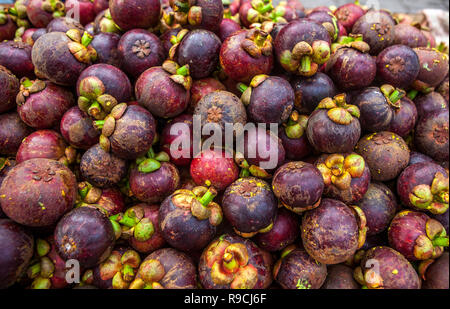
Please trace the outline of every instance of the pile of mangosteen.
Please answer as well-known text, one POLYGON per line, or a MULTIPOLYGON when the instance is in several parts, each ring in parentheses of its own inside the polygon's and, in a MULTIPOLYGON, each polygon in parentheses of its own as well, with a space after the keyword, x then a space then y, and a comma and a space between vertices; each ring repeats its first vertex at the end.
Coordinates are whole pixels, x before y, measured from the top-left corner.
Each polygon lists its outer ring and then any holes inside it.
POLYGON ((93 288, 104 289, 362 289, 449 289, 449 64, 448 47, 434 39, 430 29, 405 15, 350 3, 337 7, 304 8, 299 1, 245 0, 19 0, 0 11, 0 288, 49 289, 93 288), (231 142, 219 147, 208 142, 216 133, 231 142), (67 276, 78 263, 78 278, 67 276), (230 125, 244 129, 228 132, 230 125))

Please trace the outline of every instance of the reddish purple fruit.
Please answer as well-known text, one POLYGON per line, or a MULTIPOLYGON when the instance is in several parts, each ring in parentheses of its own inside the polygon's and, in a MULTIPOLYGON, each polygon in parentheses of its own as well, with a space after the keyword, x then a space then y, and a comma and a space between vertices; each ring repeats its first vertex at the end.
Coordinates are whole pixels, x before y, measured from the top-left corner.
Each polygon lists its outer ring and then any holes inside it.
POLYGON ((78 10, 77 16, 79 20, 82 25, 85 25, 93 21, 96 17, 95 6, 94 2, 91 0, 66 0, 65 2, 66 12, 70 12, 72 10, 78 10))
POLYGON ((5 40, 11 40, 14 38, 17 28, 17 26, 9 14, 4 14, 4 12, 0 12, 0 42, 2 42, 5 40))
POLYGON ((321 288, 322 289, 342 290, 345 289, 360 289, 360 285, 357 283, 353 277, 353 270, 351 267, 341 264, 331 265, 327 267, 327 273, 328 271, 327 277, 324 283, 321 288))
POLYGON ((122 61, 121 66, 124 71, 134 78, 138 78, 143 72, 152 67, 159 66, 163 63, 165 56, 164 48, 158 37, 149 31, 142 29, 135 29, 127 32, 122 36, 118 44, 119 55, 122 61))
POLYGON ((188 107, 190 95, 190 89, 193 81, 189 75, 189 66, 187 65, 181 67, 173 61, 165 61, 162 66, 153 67, 145 71, 137 80, 135 86, 135 93, 137 101, 154 115, 163 118, 169 118, 174 117, 180 114, 188 107))
POLYGON ((161 135, 160 140, 161 150, 170 156, 170 162, 178 166, 189 166, 192 159, 193 153, 193 119, 191 114, 183 114, 170 120, 163 129, 161 135))
POLYGON ((61 17, 59 18, 54 19, 46 26, 47 33, 54 32, 63 32, 65 33, 71 29, 77 29, 81 31, 82 33, 85 29, 80 23, 80 22, 72 18, 68 17, 61 17))
POLYGON ((419 151, 431 157, 437 161, 449 161, 449 112, 445 109, 441 109, 441 110, 430 113, 418 121, 414 134, 414 143, 419 151))
POLYGON ((290 116, 285 126, 281 127, 278 132, 278 136, 281 140, 284 150, 285 148, 286 158, 293 160, 300 160, 307 156, 312 152, 312 148, 308 141, 306 134, 306 129, 307 125, 308 117, 304 115, 299 115, 297 111, 294 111, 290 116))
POLYGON ((10 71, 6 68, 0 65, 0 114, 8 111, 12 109, 16 106, 15 101, 16 103, 16 97, 19 91, 20 83, 16 76, 10 71))
POLYGON ((20 88, 20 92, 17 96, 17 110, 22 120, 28 125, 37 129, 41 129, 52 128, 58 126, 64 113, 72 106, 75 104, 72 92, 65 88, 56 85, 48 81, 37 80, 31 81, 27 79, 24 79, 20 88))
POLYGON ((395 36, 394 43, 410 47, 410 48, 423 47, 427 47, 428 43, 428 39, 426 35, 417 27, 409 24, 401 23, 394 26, 395 36))
POLYGON ((19 148, 21 144, 23 139, 30 134, 33 130, 24 123, 16 112, 10 112, 8 113, 0 114, 0 154, 5 155, 14 156, 19 148))
POLYGON ((254 76, 261 74, 268 74, 271 72, 273 65, 272 38, 269 34, 261 30, 255 29, 249 30, 241 30, 228 37, 223 43, 220 52, 220 63, 228 77, 238 82, 249 83, 254 76))
POLYGON ((61 216, 72 208, 75 202, 77 192, 76 179, 72 171, 62 164, 54 160, 42 158, 36 158, 21 163, 15 166, 8 174, 4 180, 0 189, 0 196, 2 209, 7 216, 17 222, 23 225, 37 227, 46 227, 55 224, 61 216))
POLYGON ((389 242, 392 248, 404 255, 410 261, 434 259, 440 257, 445 249, 449 244, 449 239, 443 226, 436 220, 432 219, 425 214, 420 212, 406 210, 397 214, 391 222, 388 232, 389 242))
POLYGON ((440 289, 449 290, 449 252, 444 252, 442 256, 438 259, 433 261, 433 260, 427 262, 432 262, 432 265, 427 265, 422 276, 424 280, 423 287, 425 289, 440 289))
POLYGON ((414 49, 419 59, 420 66, 420 70, 416 80, 413 83, 413 88, 417 90, 422 92, 427 93, 431 91, 441 83, 449 72, 449 64, 448 55, 438 50, 425 47, 419 47, 414 49))
POLYGON ((434 160, 428 156, 419 152, 411 151, 410 154, 410 160, 408 166, 418 163, 429 162, 434 162, 434 160))
POLYGON ((344 26, 347 31, 347 32, 351 32, 352 29, 354 24, 361 16, 365 14, 365 12, 363 8, 359 5, 355 3, 348 3, 339 7, 335 10, 334 14, 340 23, 344 26))
POLYGON ((411 133, 415 126, 418 118, 418 114, 415 103, 407 97, 403 97, 399 102, 400 107, 394 109, 393 117, 388 130, 399 135, 404 138, 410 133, 411 133))
POLYGON ((115 188, 108 188, 102 189, 93 186, 89 183, 85 181, 78 183, 78 198, 77 202, 76 207, 91 207, 100 209, 102 212, 108 216, 112 216, 124 211, 125 207, 125 202, 123 194, 119 190, 115 188))
POLYGON ((361 199, 367 191, 369 186, 371 176, 370 171, 363 158, 355 153, 345 154, 341 154, 340 153, 328 155, 324 154, 319 157, 315 164, 316 167, 320 170, 325 184, 324 195, 331 198, 339 200, 349 205, 353 204, 361 199))
POLYGON ((424 162, 411 165, 402 172, 397 181, 397 192, 403 204, 410 208, 423 211, 427 210, 435 214, 444 214, 448 208, 449 193, 448 184, 448 172, 444 168, 437 164, 432 162, 424 162))
POLYGON ((363 198, 356 203, 359 208, 364 212, 367 222, 367 236, 371 236, 379 234, 387 228, 395 215, 397 208, 397 203, 396 198, 390 189, 382 183, 372 182, 369 186, 367 191, 363 198))
POLYGON ((264 289, 270 286, 272 282, 272 276, 271 271, 272 261, 269 254, 258 247, 250 240, 228 234, 224 234, 212 242, 203 252, 201 256, 198 268, 200 280, 203 287, 207 289, 264 289))
POLYGON ((372 248, 367 251, 359 266, 355 269, 354 274, 355 279, 362 285, 370 289, 421 289, 421 281, 416 271, 413 267, 403 255, 395 250, 385 246, 378 246, 372 248))
POLYGON ((308 120, 306 132, 309 142, 317 151, 329 153, 342 153, 351 152, 359 140, 361 133, 361 126, 358 119, 360 115, 359 109, 354 105, 347 104, 345 94, 341 94, 331 98, 329 97, 324 99, 319 103, 318 107, 310 116, 308 120))
POLYGON ((290 162, 283 165, 275 172, 272 182, 273 191, 275 195, 286 208, 298 214, 311 209, 318 207, 321 201, 321 196, 323 192, 324 186, 323 178, 319 170, 311 164, 299 161, 297 162, 290 162))
POLYGON ((198 102, 206 95, 214 91, 219 90, 226 90, 225 86, 217 79, 208 77, 203 79, 193 81, 192 86, 190 90, 190 101, 188 111, 193 114, 198 102))
POLYGON ((395 87, 405 89, 417 78, 420 68, 419 63, 419 59, 413 49, 404 45, 394 45, 385 49, 378 54, 376 64, 377 62, 377 78, 383 83, 389 84, 395 87))
POLYGON ((263 233, 259 233, 255 236, 254 240, 258 245, 261 249, 266 250, 272 252, 280 251, 290 245, 296 240, 300 233, 299 221, 299 217, 293 213, 283 208, 279 208, 277 211, 277 215, 274 222, 271 230, 263 233))
POLYGON ((425 117, 429 114, 435 112, 442 110, 449 110, 448 102, 444 99, 442 95, 434 91, 427 94, 420 95, 415 98, 414 101, 418 114, 420 118, 425 117))
POLYGON ((237 234, 247 238, 253 236, 258 233, 268 232, 272 229, 277 211, 278 204, 269 184, 262 180, 253 177, 239 178, 229 186, 227 188, 223 195, 222 202, 222 206, 225 218, 229 221, 237 234))
POLYGON ((11 220, 7 219, 0 219, 0 250, 2 253, 0 257, 0 288, 5 289, 14 284, 24 273, 33 255, 33 250, 34 244, 33 235, 27 231, 22 227, 11 220))
POLYGON ((65 7, 63 2, 58 0, 57 1, 43 0, 30 0, 27 5, 26 13, 28 18, 35 28, 45 28, 52 19, 59 17, 64 16, 65 11, 65 7))
POLYGON ((317 261, 313 258, 303 249, 297 248, 294 246, 290 246, 283 251, 281 255, 281 259, 276 262, 273 271, 273 275, 276 282, 280 284, 283 289, 319 289, 325 281, 327 276, 327 266, 317 261))
POLYGON ((60 123, 60 131, 66 141, 71 145, 78 148, 86 150, 92 146, 98 143, 99 139, 100 133, 94 126, 92 119, 84 112, 80 110, 76 105, 67 111, 63 116, 60 123))
POLYGON ((97 63, 104 63, 112 65, 118 67, 120 67, 122 60, 119 53, 118 49, 118 45, 120 40, 120 35, 113 33, 108 33, 102 32, 95 35, 93 41, 92 39, 91 45, 97 52, 97 63))
POLYGON ((110 0, 109 5, 109 9, 114 22, 122 29, 126 31, 137 28, 142 28, 147 29, 156 26, 159 22, 161 7, 160 1, 156 0, 130 0, 126 1, 116 0, 110 0))
POLYGON ((220 26, 219 33, 219 37, 222 42, 224 42, 226 38, 227 38, 236 32, 240 30, 241 30, 241 26, 235 21, 229 18, 224 18, 221 23, 220 26))
POLYGON ((107 259, 113 249, 115 242, 115 235, 112 223, 100 210, 88 207, 81 207, 73 210, 65 215, 57 224, 54 235, 56 250, 63 260, 75 259, 79 262, 81 267, 88 268, 95 266, 107 259))
POLYGON ((170 5, 174 11, 178 11, 180 13, 175 15, 175 21, 183 26, 186 26, 191 29, 205 29, 213 32, 218 33, 221 22, 223 18, 223 5, 221 0, 207 0, 181 1, 170 0, 170 5))
POLYGON ((0 43, 0 64, 10 70, 13 74, 19 78, 25 77, 34 78, 34 66, 31 60, 32 47, 29 45, 20 41, 9 41, 0 43))
POLYGON ((410 151, 405 141, 401 137, 394 133, 385 131, 364 135, 355 147, 355 152, 361 155, 369 167, 371 174, 373 180, 380 181, 386 181, 395 179, 403 170, 408 165, 410 157, 410 151))

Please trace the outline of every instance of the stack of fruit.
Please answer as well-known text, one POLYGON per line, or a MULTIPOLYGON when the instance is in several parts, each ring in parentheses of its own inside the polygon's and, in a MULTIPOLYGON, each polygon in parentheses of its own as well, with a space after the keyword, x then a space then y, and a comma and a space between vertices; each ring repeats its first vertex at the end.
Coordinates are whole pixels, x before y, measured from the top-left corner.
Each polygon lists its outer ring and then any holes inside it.
POLYGON ((307 10, 296 0, 283 1, 276 5, 270 0, 20 0, 0 11, 0 288, 17 287, 39 289, 84 288, 118 289, 177 288, 231 289, 320 289, 448 289, 449 123, 449 66, 447 46, 435 42, 430 30, 399 15, 350 3, 337 8, 319 7, 307 10))

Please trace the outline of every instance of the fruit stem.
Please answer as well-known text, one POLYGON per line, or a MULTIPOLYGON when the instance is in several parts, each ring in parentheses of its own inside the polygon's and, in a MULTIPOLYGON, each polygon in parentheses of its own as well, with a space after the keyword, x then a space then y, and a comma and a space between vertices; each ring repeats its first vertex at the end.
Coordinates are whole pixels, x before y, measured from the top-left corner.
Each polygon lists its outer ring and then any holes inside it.
POLYGON ((155 230, 153 225, 152 222, 142 222, 142 219, 135 227, 133 236, 139 241, 146 241, 151 238, 154 233, 155 230))
POLYGON ((134 275, 134 271, 133 269, 130 265, 126 264, 123 267, 123 273, 124 277, 128 277, 130 278, 134 277, 135 273, 134 275))
POLYGON ((409 91, 407 96, 409 99, 414 100, 417 95, 419 92, 420 91, 414 89, 410 91, 409 91))
POLYGON ((201 204, 205 207, 209 205, 215 197, 217 194, 216 190, 213 188, 209 188, 207 192, 200 198, 197 198, 201 204))
POLYGON ((248 87, 248 86, 242 83, 238 83, 237 85, 237 89, 243 93, 248 87))
POLYGON ((155 158, 155 153, 152 147, 148 150, 147 155, 147 157, 150 158, 155 158))
POLYGON ((22 85, 26 88, 28 88, 32 86, 33 84, 33 82, 27 78, 24 78, 22 81, 22 85))
POLYGON ((449 238, 447 237, 438 237, 434 239, 433 238, 432 243, 435 247, 436 246, 448 247, 449 245, 449 238))
POLYGON ((235 272, 239 267, 239 266, 236 260, 231 253, 225 253, 223 259, 223 265, 225 269, 231 272, 235 272))
POLYGON ((404 94, 396 89, 396 90, 393 91, 391 95, 390 93, 389 99, 393 104, 394 102, 394 104, 404 96, 404 94))
POLYGON ((250 172, 248 168, 245 168, 241 169, 239 176, 241 178, 245 178, 250 176, 250 172))
POLYGON ((308 56, 303 56, 301 60, 301 67, 300 71, 305 73, 310 71, 311 69, 311 58, 308 56))
MULTIPOLYGON (((88 110, 88 114, 94 117, 100 113, 101 109, 101 107, 99 103, 98 102, 94 102, 89 108, 88 110)), ((102 126, 97 128, 100 129, 103 127, 104 121, 101 125, 102 126)))
POLYGON ((110 220, 110 221, 112 225, 114 232, 114 233, 116 240, 119 239, 122 233, 122 230, 119 223, 118 222, 111 219, 110 220))
MULTIPOLYGON (((94 124, 96 128, 101 130, 103 127, 105 123, 105 120, 98 120, 94 121, 94 124)), ((94 104, 93 103, 89 109, 91 109, 95 103, 94 104)))
POLYGON ((128 216, 122 213, 120 213, 109 217, 110 219, 123 225, 132 228, 130 227, 134 227, 136 224, 137 223, 135 219, 128 216))
POLYGON ((189 73, 189 69, 187 65, 185 65, 176 70, 177 75, 187 76, 189 73))
POLYGON ((81 44, 86 47, 92 42, 93 38, 92 34, 91 36, 87 31, 85 31, 81 39, 81 44))
POLYGON ((259 9, 258 8, 258 12, 261 14, 264 14, 272 10, 273 8, 272 4, 270 3, 266 5, 259 9))

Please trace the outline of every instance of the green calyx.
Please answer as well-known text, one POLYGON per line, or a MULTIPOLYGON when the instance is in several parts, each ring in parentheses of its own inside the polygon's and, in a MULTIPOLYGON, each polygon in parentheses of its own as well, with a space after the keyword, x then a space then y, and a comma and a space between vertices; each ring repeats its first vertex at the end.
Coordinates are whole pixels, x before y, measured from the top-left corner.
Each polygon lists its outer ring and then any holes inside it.
POLYGON ((409 91, 407 95, 408 98, 412 100, 414 100, 417 95, 418 95, 419 91, 414 89, 413 89, 409 91))
POLYGON ((339 49, 344 47, 351 48, 355 49, 363 53, 367 53, 370 49, 370 47, 367 43, 363 41, 363 36, 359 34, 355 35, 351 34, 348 36, 342 36, 338 38, 336 42, 332 44, 331 49, 332 53, 333 53, 339 49))
POLYGON ((434 214, 441 214, 445 213, 448 209, 449 205, 449 182, 448 177, 445 177, 442 173, 438 172, 435 175, 431 185, 423 184, 418 185, 414 187, 409 195, 410 203, 419 209, 428 210, 434 214))
MULTIPOLYGON (((116 99, 112 96, 106 93, 106 89, 102 81, 98 78, 94 76, 90 76, 83 79, 80 83, 78 89, 80 96, 78 99, 78 107, 83 111, 87 113, 95 119, 99 120, 103 120, 112 110, 118 103, 116 99)), ((96 125, 100 130, 104 124, 103 122, 97 122, 96 125)))
POLYGON ((157 170, 161 167, 161 162, 169 162, 170 158, 168 154, 164 152, 160 152, 156 154, 152 148, 150 148, 145 157, 141 157, 135 160, 138 167, 139 172, 144 173, 149 173, 153 172, 157 170))
POLYGON ((58 0, 46 0, 44 1, 43 2, 41 8, 48 13, 52 13, 55 18, 64 16, 65 14, 65 8, 64 3, 58 0))
POLYGON ((133 207, 128 209, 125 213, 120 213, 109 217, 115 231, 117 240, 120 237, 126 238, 132 236, 139 241, 146 241, 151 238, 155 231, 155 227, 149 218, 145 218, 143 210, 137 207, 133 207))
POLYGON ((146 241, 151 238, 155 231, 155 229, 153 223, 147 218, 143 218, 134 228, 134 237, 139 241, 146 241))
POLYGON ((383 93, 386 98, 387 102, 392 106, 396 108, 400 108, 400 102, 399 102, 406 94, 407 93, 403 90, 398 88, 396 88, 390 85, 385 84, 380 87, 381 92, 383 93))
POLYGON ((321 101, 316 109, 328 109, 328 117, 334 122, 338 124, 347 125, 353 121, 353 117, 359 118, 360 114, 359 108, 357 106, 348 104, 346 102, 346 97, 345 93, 336 95, 334 98, 326 98, 321 101))
POLYGON ((298 111, 293 111, 289 118, 289 119, 285 125, 285 130, 286 136, 290 138, 291 139, 297 139, 302 137, 306 129, 307 121, 308 121, 308 117, 304 115, 299 115, 298 111))

